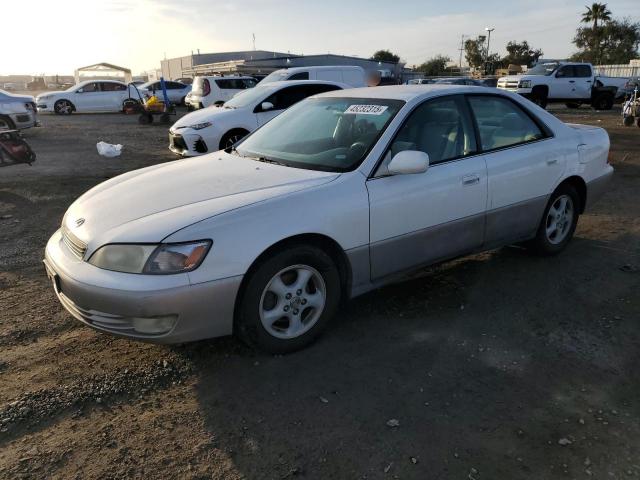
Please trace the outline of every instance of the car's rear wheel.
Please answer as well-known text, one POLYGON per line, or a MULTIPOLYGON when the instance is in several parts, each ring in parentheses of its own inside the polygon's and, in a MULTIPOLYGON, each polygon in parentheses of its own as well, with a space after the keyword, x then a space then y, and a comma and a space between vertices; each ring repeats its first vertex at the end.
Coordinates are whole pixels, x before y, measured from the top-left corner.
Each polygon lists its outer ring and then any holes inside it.
POLYGON ((75 110, 74 106, 69 100, 62 99, 55 102, 54 107, 54 112, 59 115, 68 115, 72 114, 75 110))
POLYGON ((341 289, 340 276, 336 264, 328 254, 317 247, 299 245, 280 251, 258 265, 249 276, 243 289, 238 305, 235 331, 244 341, 263 350, 273 353, 285 353, 295 351, 308 345, 318 337, 336 311, 339 303, 341 289))
POLYGON ((576 228, 580 210, 581 200, 576 190, 573 186, 566 184, 560 186, 552 195, 546 207, 535 238, 530 245, 536 252, 545 255, 554 255, 562 251, 571 240, 576 228))
POLYGON ((604 93, 599 95, 594 99, 592 104, 592 108, 596 110, 611 110, 614 102, 614 97, 610 94, 604 93))
POLYGON ((1 117, 0 115, 0 131, 3 130, 14 130, 16 127, 14 123, 10 117, 2 115, 1 117))
POLYGON ((580 103, 572 102, 567 102, 566 104, 565 102, 565 106, 570 109, 576 109, 580 108, 581 104, 580 103))

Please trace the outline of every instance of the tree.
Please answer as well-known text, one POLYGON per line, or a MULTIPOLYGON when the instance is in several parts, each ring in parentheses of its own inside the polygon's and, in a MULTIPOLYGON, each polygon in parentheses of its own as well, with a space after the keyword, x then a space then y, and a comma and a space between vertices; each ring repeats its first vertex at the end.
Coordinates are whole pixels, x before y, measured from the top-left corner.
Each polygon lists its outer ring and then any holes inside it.
POLYGON ((639 54, 638 50, 640 46, 640 23, 628 19, 611 20, 596 29, 592 27, 583 27, 578 29, 573 42, 579 49, 572 57, 573 60, 579 60, 599 64, 619 64, 628 63, 630 59, 638 58, 639 54))
POLYGON ((447 63, 451 61, 450 57, 441 55, 436 55, 438 56, 433 57, 417 67, 417 70, 424 73, 427 76, 436 76, 441 74, 445 71, 447 63))
POLYGON ((593 3, 591 7, 584 7, 588 9, 582 16, 581 22, 586 23, 593 22, 593 28, 594 30, 598 28, 598 21, 607 22, 611 20, 611 11, 607 9, 607 4, 593 3))
POLYGON ((370 59, 380 62, 399 63, 400 57, 389 50, 377 50, 370 59))
POLYGON ((502 64, 508 66, 509 64, 533 66, 543 54, 543 50, 539 49, 533 50, 526 40, 520 43, 513 41, 508 42, 506 49, 508 53, 502 60, 502 64))
POLYGON ((470 67, 477 68, 481 67, 484 63, 485 50, 484 43, 487 37, 483 36, 480 36, 476 39, 470 39, 466 40, 464 44, 465 54, 465 58, 470 67))

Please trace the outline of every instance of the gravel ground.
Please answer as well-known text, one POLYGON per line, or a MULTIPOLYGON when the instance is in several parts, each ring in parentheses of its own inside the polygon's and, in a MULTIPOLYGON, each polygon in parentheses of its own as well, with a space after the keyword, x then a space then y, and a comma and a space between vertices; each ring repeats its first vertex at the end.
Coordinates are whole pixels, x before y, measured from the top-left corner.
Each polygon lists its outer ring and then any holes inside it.
POLYGON ((93 185, 128 170, 175 159, 167 149, 167 127, 137 125, 135 118, 117 115, 42 116, 43 127, 25 134, 39 158, 34 165, 0 168, 0 478, 115 478, 268 479, 302 478, 537 479, 572 478, 622 479, 640 477, 640 389, 636 370, 640 359, 640 129, 622 127, 618 112, 568 111, 564 107, 553 110, 562 120, 604 126, 610 133, 616 175, 611 189, 593 211, 582 217, 574 241, 561 256, 544 260, 512 247, 460 259, 421 272, 405 282, 374 291, 347 304, 318 344, 289 356, 267 356, 254 352, 230 337, 174 347, 140 344, 95 333, 66 314, 56 300, 41 266, 43 247, 72 200, 93 185), (123 156, 112 160, 97 156, 95 144, 99 141, 124 144, 123 156))

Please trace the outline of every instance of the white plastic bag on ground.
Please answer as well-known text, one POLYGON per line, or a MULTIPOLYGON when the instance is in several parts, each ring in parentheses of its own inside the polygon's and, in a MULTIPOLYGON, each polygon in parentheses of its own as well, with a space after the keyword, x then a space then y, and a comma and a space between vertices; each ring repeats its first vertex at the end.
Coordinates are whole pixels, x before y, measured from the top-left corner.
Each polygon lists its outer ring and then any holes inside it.
POLYGON ((96 144, 98 153, 102 156, 108 157, 110 158, 120 156, 123 145, 119 144, 115 145, 106 143, 106 142, 101 141, 96 144))

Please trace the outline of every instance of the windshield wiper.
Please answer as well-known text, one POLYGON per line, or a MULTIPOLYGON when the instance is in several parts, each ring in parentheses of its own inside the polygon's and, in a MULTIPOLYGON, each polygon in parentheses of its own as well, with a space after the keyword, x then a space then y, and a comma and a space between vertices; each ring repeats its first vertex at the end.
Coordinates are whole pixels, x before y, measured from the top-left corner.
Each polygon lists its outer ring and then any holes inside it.
POLYGON ((279 161, 269 158, 261 156, 257 156, 259 157, 248 157, 260 162, 273 164, 277 165, 286 166, 285 164, 279 161))

